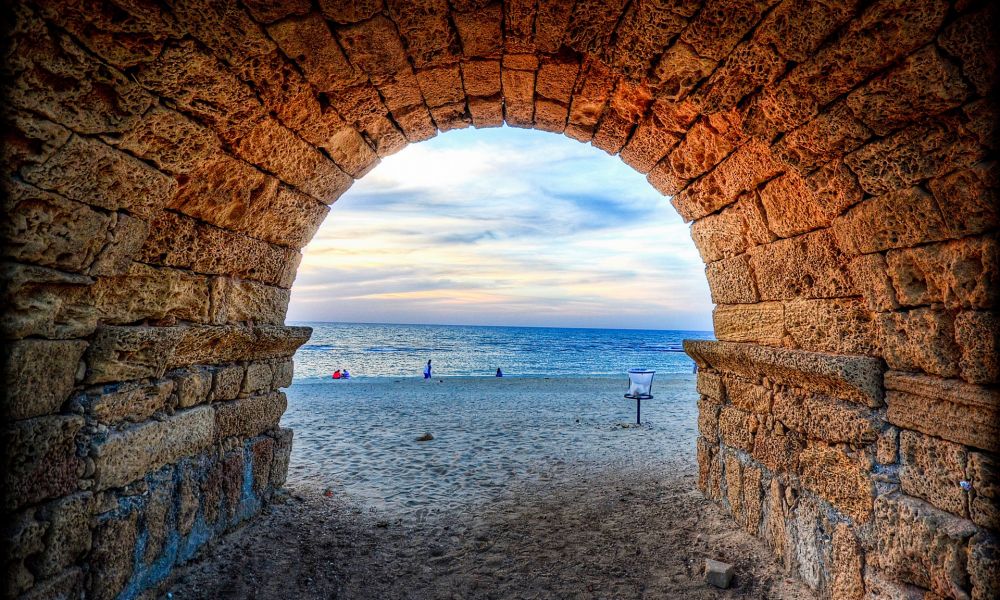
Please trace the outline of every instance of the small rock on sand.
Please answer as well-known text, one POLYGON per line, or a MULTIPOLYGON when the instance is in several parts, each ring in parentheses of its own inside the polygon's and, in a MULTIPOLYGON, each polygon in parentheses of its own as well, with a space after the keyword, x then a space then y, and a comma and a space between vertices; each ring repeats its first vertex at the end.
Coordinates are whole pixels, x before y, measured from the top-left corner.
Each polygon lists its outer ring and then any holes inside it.
POLYGON ((417 437, 416 440, 418 442, 422 442, 431 441, 435 438, 434 437, 431 433, 426 433, 421 436, 417 437))
POLYGON ((733 565, 710 559, 706 559, 705 564, 705 581, 710 584, 718 588, 725 589, 729 587, 733 576, 733 565))

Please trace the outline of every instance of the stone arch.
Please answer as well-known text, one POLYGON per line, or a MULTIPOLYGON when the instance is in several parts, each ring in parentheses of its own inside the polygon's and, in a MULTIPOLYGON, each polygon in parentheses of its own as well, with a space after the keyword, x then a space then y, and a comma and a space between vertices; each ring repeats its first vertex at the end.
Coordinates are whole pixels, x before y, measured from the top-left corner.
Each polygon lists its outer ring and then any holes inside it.
POLYGON ((277 428, 291 374, 291 355, 310 333, 282 323, 300 252, 336 198, 383 157, 450 128, 509 125, 555 131, 602 148, 645 174, 691 225, 714 297, 716 341, 686 346, 700 366, 699 485, 815 589, 832 597, 881 596, 927 590, 948 598, 995 596, 997 416, 996 231, 992 29, 995 3, 971 1, 619 0, 219 1, 49 0, 16 6, 6 49, 5 227, 6 455, 4 510, 14 524, 7 566, 10 594, 82 591, 93 597, 136 596, 196 552, 206 539, 255 514, 284 479, 292 433, 277 428))

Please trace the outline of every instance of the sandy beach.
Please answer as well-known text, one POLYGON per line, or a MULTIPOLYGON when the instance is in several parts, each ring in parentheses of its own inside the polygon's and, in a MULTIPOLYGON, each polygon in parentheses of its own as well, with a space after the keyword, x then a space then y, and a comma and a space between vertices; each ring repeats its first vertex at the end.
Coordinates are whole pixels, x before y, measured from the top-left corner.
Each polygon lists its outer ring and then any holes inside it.
POLYGON ((696 395, 693 375, 664 377, 654 382, 654 399, 643 403, 643 426, 634 427, 635 401, 623 399, 624 380, 611 378, 488 378, 376 379, 292 385, 283 425, 296 431, 287 489, 264 517, 214 542, 201 559, 180 570, 165 591, 178 598, 811 598, 809 591, 783 575, 769 552, 701 496, 695 486, 696 395), (700 573, 706 557, 733 563, 737 573, 731 588, 723 591, 706 585, 700 573), (434 440, 416 441, 428 432, 434 440))

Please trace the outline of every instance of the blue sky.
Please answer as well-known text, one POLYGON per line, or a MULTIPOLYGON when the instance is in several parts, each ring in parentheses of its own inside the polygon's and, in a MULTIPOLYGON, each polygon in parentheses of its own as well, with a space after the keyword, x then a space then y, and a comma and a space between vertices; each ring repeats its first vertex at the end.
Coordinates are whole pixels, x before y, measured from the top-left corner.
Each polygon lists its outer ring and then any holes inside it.
POLYGON ((338 200, 312 242, 307 247, 292 292, 288 320, 711 330, 711 303, 702 264, 688 230, 668 201, 647 183, 644 176, 600 150, 556 134, 503 127, 499 129, 468 129, 448 132, 386 158, 338 200))

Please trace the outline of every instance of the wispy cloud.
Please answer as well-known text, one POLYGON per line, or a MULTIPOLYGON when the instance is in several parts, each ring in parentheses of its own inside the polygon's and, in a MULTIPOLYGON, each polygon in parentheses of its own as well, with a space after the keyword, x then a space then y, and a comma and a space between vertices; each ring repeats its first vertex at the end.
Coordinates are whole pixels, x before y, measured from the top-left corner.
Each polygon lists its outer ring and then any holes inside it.
POLYGON ((711 304, 700 259, 687 228, 663 196, 650 187, 643 176, 601 151, 560 136, 525 130, 506 128, 449 132, 388 157, 338 201, 305 254, 292 292, 289 319, 315 320, 710 329, 711 304))

